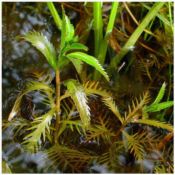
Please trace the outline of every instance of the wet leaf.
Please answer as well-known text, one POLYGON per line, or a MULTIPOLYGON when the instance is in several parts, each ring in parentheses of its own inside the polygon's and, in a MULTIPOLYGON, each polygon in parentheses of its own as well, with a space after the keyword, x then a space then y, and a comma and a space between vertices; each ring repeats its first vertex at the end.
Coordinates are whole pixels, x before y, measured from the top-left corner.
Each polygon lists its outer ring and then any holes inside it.
POLYGON ((157 96, 155 100, 152 104, 158 104, 162 99, 165 93, 166 84, 165 81, 162 85, 162 87, 161 87, 157 96))
POLYGON ((48 62, 52 67, 54 69, 58 68, 57 67, 56 56, 56 52, 54 47, 47 38, 47 37, 42 34, 43 33, 35 32, 30 32, 26 34, 23 38, 27 41, 29 42, 35 47, 44 55, 48 62))
POLYGON ((61 37, 61 42, 60 49, 62 50, 65 46, 65 44, 73 40, 74 38, 74 34, 75 30, 74 32, 74 27, 71 23, 69 19, 65 14, 64 10, 62 11, 63 17, 62 22, 61 37))
POLYGON ((50 134, 50 130, 49 125, 51 124, 51 120, 55 112, 55 109, 51 109, 50 111, 43 115, 34 119, 34 121, 32 123, 33 126, 27 129, 27 130, 31 132, 30 133, 24 137, 24 141, 23 143, 29 151, 34 152, 37 147, 37 146, 41 144, 41 141, 42 137, 44 142, 45 142, 46 134, 46 129, 50 134))
POLYGON ((71 44, 66 46, 63 51, 64 55, 66 52, 70 52, 78 50, 88 51, 88 47, 83 44, 79 43, 73 43, 71 44))
POLYGON ((80 115, 81 120, 84 126, 87 127, 90 123, 90 109, 87 103, 87 98, 83 88, 76 80, 69 80, 64 84, 66 84, 68 91, 71 97, 75 104, 80 115))
POLYGON ((172 101, 169 101, 160 103, 156 104, 153 104, 149 106, 148 105, 145 109, 145 112, 158 112, 159 111, 170 107, 173 106, 174 102, 172 101))
POLYGON ((72 52, 74 53, 67 54, 67 57, 71 59, 71 58, 76 60, 77 59, 78 59, 92 66, 93 67, 103 75, 108 82, 109 80, 109 78, 103 67, 102 67, 96 58, 87 54, 80 52, 72 52))

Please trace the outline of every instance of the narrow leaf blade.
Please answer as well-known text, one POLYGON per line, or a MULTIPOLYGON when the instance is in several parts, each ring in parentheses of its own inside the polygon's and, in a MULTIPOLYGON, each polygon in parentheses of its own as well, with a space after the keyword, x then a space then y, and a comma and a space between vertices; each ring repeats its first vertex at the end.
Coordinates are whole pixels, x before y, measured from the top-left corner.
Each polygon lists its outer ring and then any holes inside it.
POLYGON ((105 77, 108 82, 109 80, 109 78, 103 67, 101 66, 96 58, 87 54, 80 52, 72 52, 74 53, 67 54, 68 59, 69 58, 78 59, 90 65, 96 69, 98 71, 105 77))
POLYGON ((145 111, 148 112, 158 112, 159 111, 170 107, 174 105, 172 104, 175 102, 171 101, 166 101, 168 102, 164 102, 157 104, 153 104, 147 107, 146 107, 145 111))
POLYGON ((162 99, 164 95, 166 86, 166 85, 165 81, 162 85, 162 87, 161 87, 157 96, 154 102, 152 103, 154 104, 158 104, 162 99))

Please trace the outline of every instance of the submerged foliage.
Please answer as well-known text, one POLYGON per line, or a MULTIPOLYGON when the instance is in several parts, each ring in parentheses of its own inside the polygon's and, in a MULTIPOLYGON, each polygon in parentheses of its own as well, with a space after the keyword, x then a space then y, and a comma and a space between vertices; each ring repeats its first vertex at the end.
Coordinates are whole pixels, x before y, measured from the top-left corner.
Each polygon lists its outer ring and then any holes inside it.
MULTIPOLYGON (((88 172, 95 164, 106 166, 109 171, 113 171, 118 173, 121 167, 129 166, 133 167, 137 165, 135 172, 143 172, 144 160, 152 162, 153 166, 152 171, 157 173, 162 172, 167 172, 166 168, 169 167, 168 172, 172 172, 172 161, 163 156, 166 150, 172 153, 172 148, 168 150, 168 146, 171 142, 173 137, 173 124, 159 115, 162 111, 165 111, 174 105, 170 98, 165 99, 166 93, 166 83, 163 81, 162 85, 154 98, 150 87, 146 87, 143 92, 136 95, 130 95, 128 99, 126 94, 123 88, 124 97, 121 97, 116 85, 116 91, 111 90, 106 84, 109 83, 115 86, 115 82, 109 78, 113 76, 104 69, 105 55, 108 55, 107 50, 111 42, 110 37, 115 30, 115 20, 119 3, 113 2, 106 33, 103 39, 103 34, 98 32, 103 31, 103 26, 102 15, 98 18, 97 14, 94 14, 94 26, 99 27, 98 24, 102 27, 101 29, 94 28, 95 32, 98 36, 94 39, 95 45, 95 54, 98 58, 86 53, 88 51, 88 47, 80 42, 73 24, 65 13, 62 5, 62 20, 58 14, 53 3, 49 2, 48 7, 56 23, 57 27, 61 32, 60 40, 58 48, 52 44, 44 34, 35 31, 25 34, 22 38, 33 45, 36 49, 42 53, 51 67, 55 72, 55 79, 49 73, 38 73, 32 78, 28 80, 25 86, 18 95, 7 120, 3 122, 3 128, 6 129, 10 128, 14 133, 14 138, 24 146, 25 150, 35 154, 40 151, 45 154, 40 161, 48 158, 52 162, 49 162, 46 168, 53 168, 56 172, 59 168, 60 172, 77 173, 88 172), (22 99, 26 96, 34 96, 37 91, 40 97, 32 113, 33 121, 29 121, 22 112, 23 104, 22 99), (76 77, 66 78, 62 77, 64 70, 72 64, 77 72, 76 77), (95 81, 91 80, 85 72, 87 64, 95 69, 95 81), (97 72, 101 74, 105 78, 103 82, 98 75, 97 72), (38 109, 41 104, 43 106, 42 111, 38 109), (165 160, 167 160, 170 166, 165 165, 165 160), (102 55, 98 52, 105 49, 102 55), (102 46, 100 46, 100 41, 103 41, 102 46), (56 82, 54 85, 53 80, 56 82)), ((157 12, 165 3, 155 3, 151 9, 152 14, 151 19, 155 16, 157 12)), ((93 7, 93 14, 96 10, 100 15, 102 11, 100 2, 94 2, 93 7)), ((125 70, 125 76, 130 70, 133 63, 130 59, 128 66, 125 70)), ((120 76, 120 70, 115 67, 113 74, 117 74, 116 77, 120 76)), ((150 80, 151 75, 147 66, 146 76, 150 80)), ((148 24, 141 27, 140 36, 143 31, 148 24)), ((121 50, 125 50, 126 46, 131 46, 126 43, 121 50)), ((140 63, 136 67, 135 71, 140 71, 137 67, 140 63)), ((138 36, 133 42, 138 41, 138 36)), ((132 39, 134 32, 128 41, 132 39)), ((109 70, 115 65, 109 66, 109 70)), ((6 167, 6 161, 3 166, 6 167)))

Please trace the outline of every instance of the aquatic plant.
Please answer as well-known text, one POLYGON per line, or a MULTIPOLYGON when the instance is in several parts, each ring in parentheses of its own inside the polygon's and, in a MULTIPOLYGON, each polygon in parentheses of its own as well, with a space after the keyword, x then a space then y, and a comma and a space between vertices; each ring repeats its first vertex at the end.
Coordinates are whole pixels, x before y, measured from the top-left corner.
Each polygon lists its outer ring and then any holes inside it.
MULTIPOLYGON (((10 122, 4 122, 3 128, 11 127, 15 135, 26 150, 35 153, 42 150, 45 154, 44 159, 48 158, 53 161, 46 168, 58 169, 64 172, 86 172, 94 163, 106 165, 109 170, 118 172, 121 166, 127 165, 127 159, 131 159, 139 164, 141 173, 142 163, 145 159, 151 160, 155 157, 153 154, 157 154, 157 159, 152 161, 155 163, 154 172, 165 172, 166 163, 163 161, 165 153, 161 154, 163 149, 167 150, 166 146, 172 140, 173 134, 173 126, 169 123, 158 119, 154 114, 170 107, 173 105, 173 101, 168 100, 162 102, 166 89, 166 85, 164 82, 154 100, 147 89, 139 98, 131 98, 127 108, 122 108, 111 92, 105 89, 99 81, 71 79, 62 80, 62 70, 71 63, 74 66, 80 77, 83 70, 83 62, 91 66, 97 70, 109 82, 109 78, 103 67, 96 58, 85 53, 88 49, 86 46, 78 42, 78 38, 75 34, 74 27, 62 9, 62 21, 57 12, 53 4, 49 1, 48 6, 55 21, 57 26, 61 31, 61 38, 59 47, 57 50, 50 41, 42 34, 36 31, 27 33, 22 38, 32 44, 36 49, 42 53, 55 72, 54 78, 48 73, 34 74, 34 80, 27 82, 25 87, 18 95, 8 119, 10 122), (35 91, 39 92, 42 97, 40 101, 44 106, 43 112, 38 113, 34 111, 33 116, 33 121, 27 120, 25 116, 21 116, 22 100, 25 95, 30 94, 35 91), (118 161, 123 155, 126 162, 118 161), (94 111, 93 108, 99 108, 100 110, 94 111), (157 162, 161 159, 163 163, 157 162), (53 83, 54 79, 55 85, 53 83)), ((118 4, 113 5, 116 11, 118 4)), ((172 153, 172 146, 168 152, 172 153)), ((170 172, 172 170, 170 165, 170 172)))
POLYGON ((46 94, 48 99, 47 101, 45 100, 51 108, 48 112, 40 117, 34 119, 35 126, 33 126, 28 130, 36 130, 23 138, 27 141, 23 142, 31 144, 31 148, 36 146, 42 135, 45 142, 45 130, 49 130, 49 126, 54 115, 56 115, 55 132, 55 142, 57 142, 57 136, 59 127, 60 117, 60 103, 63 98, 71 96, 71 97, 75 104, 79 112, 82 123, 86 128, 89 124, 90 120, 90 113, 89 108, 87 104, 87 100, 86 95, 80 83, 76 80, 67 80, 64 84, 67 88, 67 92, 63 96, 60 96, 60 86, 61 88, 60 79, 60 70, 64 68, 69 62, 72 62, 76 69, 79 74, 82 67, 82 61, 94 67, 98 71, 105 77, 108 82, 109 80, 108 76, 103 68, 94 57, 79 51, 87 51, 87 47, 82 44, 77 42, 77 38, 74 33, 74 28, 65 14, 63 9, 63 16, 61 34, 61 39, 60 48, 57 52, 52 44, 48 40, 45 36, 37 32, 30 32, 26 34, 23 38, 29 42, 41 52, 45 57, 48 62, 55 71, 56 77, 56 86, 55 90, 48 85, 41 82, 33 81, 28 83, 25 90, 21 93, 17 99, 13 108, 9 116, 8 120, 11 121, 16 114, 17 114, 20 107, 20 103, 23 96, 31 91, 37 90, 42 92, 46 94), (56 96, 55 102, 54 104, 54 99, 52 99, 54 91, 56 96))

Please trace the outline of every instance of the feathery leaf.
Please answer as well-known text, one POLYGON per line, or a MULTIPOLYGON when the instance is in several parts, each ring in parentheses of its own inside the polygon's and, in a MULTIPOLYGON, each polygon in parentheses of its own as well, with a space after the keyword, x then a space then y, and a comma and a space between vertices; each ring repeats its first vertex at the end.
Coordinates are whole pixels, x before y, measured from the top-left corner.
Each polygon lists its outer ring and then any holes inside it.
POLYGON ((165 129, 171 132, 173 131, 173 126, 170 124, 158 121, 149 119, 137 119, 139 120, 134 120, 131 122, 136 123, 144 124, 152 126, 159 128, 165 129))
POLYGON ((80 115, 81 120, 84 126, 87 127, 90 123, 90 109, 88 105, 87 104, 87 98, 83 88, 79 83, 78 81, 74 80, 69 80, 64 84, 66 84, 68 91, 71 97, 75 104, 80 115))
POLYGON ((111 137, 115 136, 115 134, 112 130, 110 126, 110 122, 108 116, 106 116, 100 115, 99 118, 98 124, 92 125, 94 126, 89 127, 86 133, 86 141, 97 141, 95 142, 100 143, 100 140, 101 138, 104 142, 109 143, 111 142, 111 137))
POLYGON ((54 69, 58 68, 57 67, 56 56, 56 52, 54 47, 47 38, 47 37, 42 34, 38 32, 30 32, 26 34, 23 38, 27 41, 29 42, 35 47, 44 55, 48 62, 53 68, 54 69))
POLYGON ((108 107, 115 115, 122 124, 124 121, 124 119, 122 118, 117 106, 112 98, 113 97, 106 97, 108 98, 103 98, 103 102, 104 102, 107 107, 108 105, 108 107))
POLYGON ((105 98, 110 97, 113 95, 111 93, 106 90, 105 90, 100 86, 98 81, 88 81, 84 84, 83 85, 84 89, 87 95, 91 95, 94 94, 99 95, 103 97, 107 97, 105 98))
POLYGON ((31 132, 29 134, 25 136, 23 144, 25 144, 26 148, 31 151, 34 152, 34 150, 35 150, 37 146, 41 144, 41 136, 43 137, 43 141, 45 141, 46 134, 45 134, 47 129, 48 132, 50 132, 50 130, 49 126, 51 122, 51 120, 55 112, 55 109, 51 109, 50 111, 43 115, 34 119, 34 121, 32 123, 33 127, 32 125, 28 130, 31 132))
POLYGON ((86 165, 94 158, 96 157, 94 156, 92 156, 86 152, 82 152, 78 150, 74 149, 61 145, 56 144, 53 146, 48 150, 46 152, 51 160, 52 160, 52 164, 51 166, 55 165, 56 166, 62 169, 63 172, 67 167, 68 170, 68 168, 72 170, 72 172, 78 172, 86 165))
POLYGON ((138 117, 142 115, 142 111, 141 113, 143 107, 148 103, 150 99, 149 94, 148 92, 147 92, 143 94, 143 97, 140 97, 139 101, 137 98, 135 101, 132 101, 132 106, 129 106, 128 114, 125 116, 126 121, 127 121, 129 122, 131 118, 133 119, 137 119, 138 117))
POLYGON ((130 135, 124 131, 123 132, 123 133, 126 138, 127 142, 127 146, 128 150, 130 150, 131 153, 133 153, 137 160, 143 160, 144 156, 144 147, 142 141, 143 143, 143 138, 145 138, 145 133, 141 134, 137 133, 133 135, 130 135))

